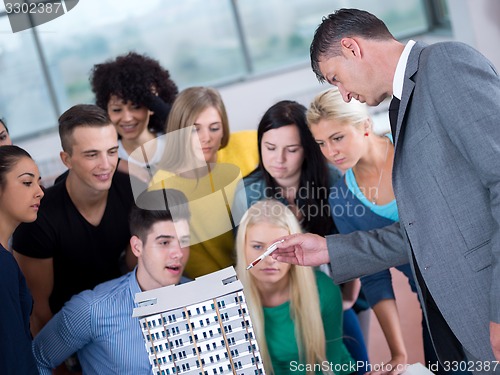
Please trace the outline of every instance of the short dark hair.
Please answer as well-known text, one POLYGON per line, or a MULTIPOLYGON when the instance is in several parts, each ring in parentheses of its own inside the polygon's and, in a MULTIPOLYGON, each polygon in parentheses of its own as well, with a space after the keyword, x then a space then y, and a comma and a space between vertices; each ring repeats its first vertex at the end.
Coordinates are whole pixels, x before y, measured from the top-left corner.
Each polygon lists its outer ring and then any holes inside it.
POLYGON ((358 36, 368 39, 377 40, 381 40, 394 39, 384 22, 369 12, 357 9, 350 9, 342 8, 327 16, 323 17, 322 21, 316 30, 310 48, 311 68, 320 82, 326 81, 319 68, 319 63, 323 58, 327 59, 341 55, 341 49, 340 42, 342 38, 358 36))
POLYGON ((106 111, 95 105, 83 104, 79 104, 70 108, 61 115, 58 120, 59 128, 59 133, 62 149, 66 152, 71 153, 73 143, 72 136, 75 128, 80 127, 102 127, 112 125, 111 121, 106 111))
POLYGON ((5 121, 3 118, 0 118, 0 122, 4 127, 7 133, 8 134, 9 134, 9 130, 5 121))
POLYGON ((147 190, 140 194, 136 200, 136 204, 132 206, 129 216, 129 220, 130 234, 138 237, 145 243, 148 234, 154 224, 161 221, 167 221, 190 220, 190 215, 187 198, 181 191, 173 189, 161 189, 157 190, 147 190))
POLYGON ((25 157, 32 159, 29 153, 23 149, 17 146, 13 145, 6 145, 0 147, 0 188, 2 189, 5 187, 6 183, 5 175, 11 171, 16 163, 21 159, 25 157))
MULTIPOLYGON (((113 60, 108 60, 103 63, 94 65, 90 77, 91 87, 96 96, 96 104, 105 110, 112 95, 115 95, 125 101, 130 101, 135 104, 147 107, 153 95, 152 90, 154 88, 159 97, 167 104, 172 105, 178 92, 177 86, 170 76, 169 71, 163 68, 158 61, 150 57, 133 52, 127 54, 118 56, 113 60)), ((154 114, 149 118, 148 128, 157 133, 164 132, 165 120, 154 114)))

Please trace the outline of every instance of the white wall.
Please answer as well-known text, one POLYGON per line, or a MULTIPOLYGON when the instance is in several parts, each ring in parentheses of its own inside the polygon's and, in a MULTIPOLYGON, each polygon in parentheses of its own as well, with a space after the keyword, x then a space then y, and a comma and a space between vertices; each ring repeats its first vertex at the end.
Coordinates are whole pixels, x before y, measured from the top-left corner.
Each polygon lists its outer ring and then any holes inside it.
MULTIPOLYGON (((328 84, 320 84, 309 66, 290 71, 224 87, 220 89, 228 114, 230 126, 232 131, 247 129, 256 129, 263 114, 270 106, 281 100, 294 100, 308 107, 313 98, 320 92, 332 87, 328 84)), ((374 119, 374 129, 379 132, 389 129, 388 118, 385 110, 388 104, 384 103, 379 108, 371 109, 374 119)))
POLYGON ((448 4, 452 26, 454 36, 456 40, 461 41, 470 45, 477 49, 487 57, 494 65, 498 69, 500 69, 500 0, 448 0, 448 4))
POLYGON ((317 80, 309 66, 292 70, 287 72, 250 80, 246 82, 235 84, 221 88, 220 91, 227 109, 231 130, 253 129, 256 128, 260 119, 266 110, 272 105, 279 101, 284 99, 295 100, 307 106, 315 95, 329 86, 327 85, 321 85, 317 80))

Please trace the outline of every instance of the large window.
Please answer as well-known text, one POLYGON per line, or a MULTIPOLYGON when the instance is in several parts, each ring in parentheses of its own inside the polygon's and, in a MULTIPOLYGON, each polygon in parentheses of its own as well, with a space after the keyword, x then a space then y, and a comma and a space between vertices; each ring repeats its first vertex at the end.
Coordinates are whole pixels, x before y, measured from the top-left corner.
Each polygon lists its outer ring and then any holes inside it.
POLYGON ((420 33, 428 30, 428 24, 422 0, 391 1, 349 0, 326 1, 322 0, 273 0, 239 0, 237 3, 247 43, 253 73, 261 73, 308 62, 309 48, 314 31, 321 21, 322 17, 332 12, 336 9, 344 7, 364 9, 373 13, 385 21, 389 28, 395 35, 400 37, 420 33))
MULTIPOLYGON (((93 65, 132 50, 158 59, 169 71, 180 88, 195 85, 209 85, 218 86, 293 67, 309 65, 308 51, 313 32, 323 16, 340 7, 356 7, 368 10, 382 18, 396 35, 401 37, 426 31, 429 25, 424 6, 425 0, 389 0, 385 1, 357 0, 192 0, 175 1, 155 0, 139 1, 121 0, 81 0, 70 12, 48 23, 13 34, 5 13, 0 13, 0 79, 0 116, 7 118, 13 138, 29 137, 55 127, 58 115, 73 104, 94 101, 88 78, 93 65)), ((6 9, 1 1, 0 12, 6 9)))
POLYGON ((0 100, 0 117, 5 118, 13 137, 55 127, 54 121, 56 114, 47 88, 47 84, 36 48, 33 33, 29 31, 20 33, 12 34, 7 17, 0 17, 0 100))
POLYGON ((37 28, 42 42, 45 47, 48 63, 58 75, 57 79, 62 81, 65 89, 62 97, 58 95, 61 101, 88 101, 92 99, 89 89, 88 75, 93 65, 131 50, 141 53, 145 53, 159 60, 171 73, 174 80, 184 86, 196 84, 217 82, 228 77, 241 77, 244 73, 243 59, 237 36, 235 21, 227 1, 213 0, 186 0, 175 2, 160 0, 151 0, 140 2, 113 0, 99 0, 99 12, 97 12, 96 0, 86 0, 80 2, 72 13, 37 28))

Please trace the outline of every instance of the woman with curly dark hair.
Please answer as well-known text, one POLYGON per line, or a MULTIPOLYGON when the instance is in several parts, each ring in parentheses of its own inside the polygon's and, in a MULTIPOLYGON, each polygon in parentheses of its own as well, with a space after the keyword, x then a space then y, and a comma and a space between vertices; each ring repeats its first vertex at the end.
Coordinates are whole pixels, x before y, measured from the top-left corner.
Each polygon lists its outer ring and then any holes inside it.
MULTIPOLYGON (((158 61, 147 56, 132 52, 93 66, 90 79, 92 89, 96 96, 96 104, 107 111, 119 135, 119 158, 141 167, 146 167, 159 161, 164 150, 163 137, 156 138, 159 133, 163 133, 164 125, 172 104, 178 92, 176 84, 171 80, 169 72, 160 65, 158 61), (140 147, 144 148, 140 154, 146 157, 138 159, 132 156, 132 152, 140 147)), ((119 163, 119 170, 129 173, 127 163, 119 163)))

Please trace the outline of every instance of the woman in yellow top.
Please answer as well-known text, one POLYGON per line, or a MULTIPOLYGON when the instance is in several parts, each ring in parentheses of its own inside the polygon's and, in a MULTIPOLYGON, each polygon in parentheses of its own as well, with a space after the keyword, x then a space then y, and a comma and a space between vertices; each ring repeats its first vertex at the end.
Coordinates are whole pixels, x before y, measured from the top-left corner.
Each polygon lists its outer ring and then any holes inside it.
MULTIPOLYGON (((180 190, 187 196, 192 214, 191 227, 191 256, 184 273, 188 277, 193 278, 213 272, 235 264, 233 249, 233 229, 240 220, 231 214, 230 206, 234 199, 234 192, 242 174, 238 166, 231 163, 224 163, 219 160, 218 151, 228 144, 230 135, 226 110, 220 95, 215 89, 204 87, 192 87, 181 92, 174 102, 166 124, 166 145, 164 157, 153 177, 153 185, 149 188, 172 188, 180 190)), ((245 150, 242 150, 241 158, 245 158, 245 150)))

